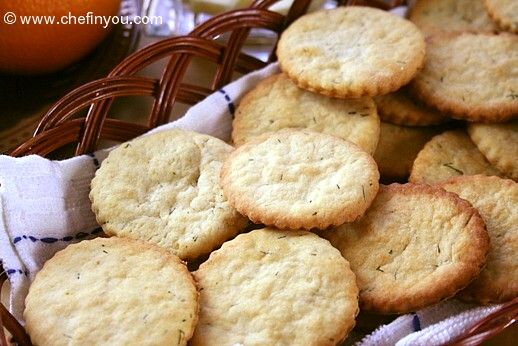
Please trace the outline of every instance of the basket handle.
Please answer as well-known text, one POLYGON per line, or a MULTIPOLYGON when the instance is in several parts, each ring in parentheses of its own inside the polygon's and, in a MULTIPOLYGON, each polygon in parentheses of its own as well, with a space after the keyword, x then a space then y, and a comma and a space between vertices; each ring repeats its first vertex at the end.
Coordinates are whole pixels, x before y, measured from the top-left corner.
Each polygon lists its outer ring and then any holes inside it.
MULTIPOLYGON (((172 108, 177 98, 180 83, 189 65, 192 56, 196 55, 196 51, 177 52, 173 54, 174 48, 178 46, 179 41, 201 41, 197 47, 190 45, 194 49, 200 49, 212 42, 212 37, 233 28, 234 32, 227 48, 223 50, 223 55, 216 57, 220 67, 220 72, 216 76, 213 87, 218 87, 227 83, 236 66, 236 62, 241 56, 241 47, 248 34, 249 27, 261 27, 276 31, 280 30, 283 16, 273 12, 253 9, 248 9, 232 11, 211 19, 194 30, 189 36, 172 38, 165 41, 171 44, 166 47, 173 51, 168 52, 171 56, 158 85, 157 96, 152 108, 148 123, 151 128, 167 122, 172 108), (219 31, 213 31, 214 26, 219 31)), ((93 102, 88 113, 85 129, 76 149, 76 155, 95 150, 99 137, 94 134, 99 134, 112 102, 111 98, 100 102, 93 102)), ((129 57, 110 73, 111 77, 124 74, 132 74, 142 67, 144 61, 138 57, 149 58, 145 55, 156 53, 156 48, 161 42, 147 47, 129 57), (127 69, 132 66, 132 70, 127 69)), ((148 58, 147 62, 155 61, 148 58)))

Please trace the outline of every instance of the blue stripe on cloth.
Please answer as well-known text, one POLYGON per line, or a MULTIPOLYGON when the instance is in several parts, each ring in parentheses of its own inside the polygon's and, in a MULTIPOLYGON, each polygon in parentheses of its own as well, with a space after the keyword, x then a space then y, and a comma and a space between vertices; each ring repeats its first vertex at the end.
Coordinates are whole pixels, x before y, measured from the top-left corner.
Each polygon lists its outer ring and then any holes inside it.
POLYGON ((5 269, 6 274, 9 276, 15 274, 24 274, 22 275, 28 276, 29 272, 27 271, 23 271, 20 269, 5 269))
POLYGON ((37 238, 33 236, 21 235, 23 236, 17 236, 13 238, 12 243, 16 244, 23 240, 29 239, 33 242, 39 241, 44 243, 51 244, 59 241, 68 242, 75 240, 80 240, 90 236, 95 235, 102 232, 102 228, 98 228, 88 233, 84 232, 80 232, 73 236, 66 236, 61 238, 49 237, 37 238))
POLYGON ((219 89, 218 91, 222 94, 223 94, 228 106, 229 111, 232 116, 232 118, 234 118, 235 108, 235 106, 232 100, 229 95, 228 95, 224 89, 219 89))
POLYGON ((415 313, 414 312, 412 322, 414 331, 416 331, 416 332, 421 330, 421 325, 420 320, 417 314, 415 313))

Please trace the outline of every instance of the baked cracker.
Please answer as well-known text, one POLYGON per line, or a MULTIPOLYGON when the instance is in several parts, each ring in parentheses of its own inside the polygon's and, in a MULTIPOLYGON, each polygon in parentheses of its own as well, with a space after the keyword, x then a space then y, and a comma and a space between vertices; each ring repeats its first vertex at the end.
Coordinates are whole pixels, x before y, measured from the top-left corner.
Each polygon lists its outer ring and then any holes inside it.
POLYGON ((477 276, 484 265, 489 247, 489 238, 484 222, 476 210, 467 202, 455 195, 435 186, 410 184, 394 184, 381 187, 378 195, 367 212, 360 220, 331 229, 323 234, 342 254, 350 262, 351 268, 356 275, 360 293, 360 309, 380 313, 405 313, 418 310, 452 296, 458 291, 466 286, 477 276))
POLYGON ((348 6, 329 10, 323 10, 302 16, 290 25, 282 34, 278 43, 277 54, 281 69, 301 88, 333 97, 348 98, 382 95, 396 90, 410 81, 422 66, 425 52, 424 37, 416 26, 408 20, 378 9, 358 6, 348 6))
POLYGON ((419 183, 434 184, 453 177, 464 175, 475 175, 479 174, 488 175, 500 175, 500 172, 488 162, 484 156, 470 139, 463 129, 445 132, 434 137, 428 142, 418 154, 413 164, 410 176, 408 181, 419 183))

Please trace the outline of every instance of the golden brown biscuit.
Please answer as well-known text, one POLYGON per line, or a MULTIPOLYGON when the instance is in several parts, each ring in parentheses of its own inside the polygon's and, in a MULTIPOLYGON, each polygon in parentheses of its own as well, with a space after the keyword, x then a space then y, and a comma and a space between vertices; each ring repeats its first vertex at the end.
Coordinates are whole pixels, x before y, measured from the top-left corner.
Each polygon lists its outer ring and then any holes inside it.
POLYGON ((518 181, 518 121, 513 122, 500 124, 481 124, 483 123, 471 124, 468 127, 468 132, 471 138, 478 148, 491 163, 501 172, 506 176, 518 181))
POLYGON ((440 185, 447 190, 455 193, 472 204, 479 212, 486 224, 490 239, 491 246, 485 267, 475 281, 457 295, 462 299, 483 304, 505 302, 518 296, 518 183, 507 179, 477 175, 475 176, 466 176, 453 178, 440 185))
POLYGON ((183 130, 169 130, 131 140, 114 149, 102 163, 93 180, 90 196, 93 210, 99 223, 107 234, 144 240, 165 247, 183 259, 193 259, 210 252, 246 226, 247 220, 231 207, 218 184, 220 169, 224 161, 233 150, 231 146, 216 138, 210 136, 183 130))
POLYGON ((448 131, 434 137, 428 142, 418 154, 413 164, 409 181, 417 183, 421 183, 434 184, 452 177, 463 175, 475 175, 479 174, 488 175, 500 175, 500 172, 490 164, 463 130, 456 130, 454 131, 448 131))
POLYGON ((425 50, 424 37, 415 25, 409 21, 384 11, 368 7, 351 6, 320 11, 305 15, 294 22, 282 33, 278 44, 277 53, 281 69, 300 87, 315 92, 334 97, 349 98, 382 95, 396 90, 410 81, 421 67, 423 63, 425 50))
POLYGON ((376 106, 371 98, 351 99, 337 99, 313 93, 299 88, 283 74, 277 74, 266 79, 257 85, 252 91, 245 95, 237 108, 233 122, 232 137, 233 143, 238 146, 263 133, 275 131, 285 128, 300 128, 325 133, 339 137, 354 143, 372 155, 379 139, 379 120, 376 110, 376 106))
POLYGON ((33 343, 40 346, 77 345, 186 345, 192 335, 198 319, 198 293, 192 276, 179 258, 163 248, 136 240, 113 237, 87 240, 71 245, 55 254, 36 275, 27 295, 24 316, 27 330, 33 343))
POLYGON ((497 28, 488 15, 484 7, 483 0, 417 0, 410 8, 409 15, 409 19, 425 33, 431 35, 446 31, 450 32, 455 31, 495 31, 497 28))
POLYGON ((492 122, 501 122, 515 118, 518 114, 518 77, 515 72, 518 61, 518 36, 505 33, 498 34, 466 33, 459 34, 443 34, 434 36, 427 40, 427 47, 425 64, 423 69, 412 82, 415 91, 426 103, 457 118, 471 121, 492 122))
POLYGON ((452 296, 476 277, 485 263, 487 253, 489 249, 489 238, 482 219, 476 210, 467 202, 457 196, 438 187, 414 184, 393 184, 388 186, 382 186, 378 195, 365 215, 359 220, 324 232, 324 236, 335 246, 350 263, 360 289, 360 305, 361 309, 382 313, 404 313, 417 310, 452 296))
POLYGON ((306 130, 285 129, 280 131, 259 136, 236 149, 225 162, 222 168, 220 183, 225 194, 232 206, 255 222, 275 226, 282 229, 310 229, 315 228, 324 229, 331 225, 337 225, 354 220, 363 214, 374 198, 378 189, 379 174, 375 163, 371 156, 354 144, 333 136, 306 130))
POLYGON ((192 340, 192 345, 337 345, 353 327, 358 308, 358 289, 354 275, 347 262, 329 242, 312 233, 300 231, 284 231, 266 228, 240 235, 224 244, 220 249, 213 252, 194 274, 200 288, 200 319, 192 340))

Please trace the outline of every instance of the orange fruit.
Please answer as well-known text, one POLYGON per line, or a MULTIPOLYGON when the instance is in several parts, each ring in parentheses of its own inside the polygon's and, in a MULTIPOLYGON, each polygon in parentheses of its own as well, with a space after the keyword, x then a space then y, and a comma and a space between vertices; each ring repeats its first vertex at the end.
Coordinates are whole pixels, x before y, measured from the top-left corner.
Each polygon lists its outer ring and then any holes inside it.
POLYGON ((95 16, 112 16, 117 14, 121 0, 0 0, 0 72, 12 74, 40 74, 53 72, 61 69, 85 56, 103 40, 110 31, 111 25, 104 28, 105 24, 99 20, 93 25, 95 16), (23 16, 54 16, 54 24, 45 23, 43 19, 41 24, 29 23, 22 23, 23 16), (16 23, 8 24, 14 17, 10 12, 16 16, 16 23), (76 18, 76 24, 65 24, 74 20, 71 18, 76 18), (84 23, 80 24, 80 16, 84 16, 84 23), (91 17, 88 22, 89 12, 91 17))

